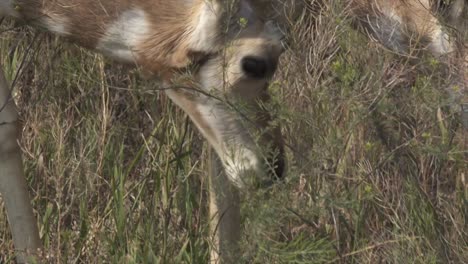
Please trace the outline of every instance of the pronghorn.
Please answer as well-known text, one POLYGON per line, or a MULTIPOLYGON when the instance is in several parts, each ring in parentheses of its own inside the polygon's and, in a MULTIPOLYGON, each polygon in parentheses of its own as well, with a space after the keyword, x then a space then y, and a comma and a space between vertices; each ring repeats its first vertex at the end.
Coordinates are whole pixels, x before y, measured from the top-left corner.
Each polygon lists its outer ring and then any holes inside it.
MULTIPOLYGON (((78 0, 0 0, 0 17, 8 17, 40 27, 124 63, 135 64, 145 72, 159 76, 163 83, 167 95, 177 105, 185 111, 213 148, 222 164, 227 177, 236 187, 243 187, 251 183, 247 178, 254 174, 263 181, 269 176, 280 177, 284 166, 283 157, 283 144, 279 127, 268 127, 271 118, 261 104, 270 99, 266 89, 283 49, 281 41, 282 36, 273 24, 262 20, 247 0, 222 1, 218 0, 156 0, 152 1, 142 0, 129 1, 121 0, 108 1, 78 0), (242 122, 246 115, 234 110, 231 102, 242 101, 254 114, 253 120, 242 122), (179 88, 178 72, 193 67, 193 78, 181 81, 191 89, 179 88), (260 130, 259 137, 257 141, 252 133, 260 130), (259 145, 268 146, 268 153, 259 145)), ((4 77, 0 73, 0 191, 5 202, 10 226, 19 262, 25 262, 41 245, 24 178, 20 152, 17 142, 17 136, 20 130, 17 120, 17 113, 4 77)), ((221 222, 220 233, 235 229, 239 223, 227 223, 225 231, 221 222)), ((215 193, 226 187, 226 182, 217 181, 225 187, 213 186, 211 190, 215 193)), ((227 210, 230 201, 214 201, 226 207, 217 210, 227 210)), ((231 244, 237 242, 234 235, 231 244)))
POLYGON ((422 44, 427 44, 427 49, 435 55, 440 56, 454 51, 454 42, 449 34, 442 26, 439 20, 431 11, 431 4, 429 0, 416 0, 412 1, 404 0, 395 1, 373 0, 353 0, 352 13, 357 17, 360 24, 365 26, 368 32, 379 41, 388 47, 392 50, 402 53, 407 53, 411 42, 411 37, 417 38, 421 38, 422 44))
POLYGON ((464 24, 462 19, 468 19, 466 12, 468 8, 464 0, 451 0, 446 17, 452 29, 442 23, 438 16, 442 15, 441 5, 443 5, 442 1, 426 0, 351 0, 351 12, 357 23, 373 38, 394 52, 404 55, 417 55, 417 50, 427 50, 438 59, 453 68, 452 84, 446 89, 452 100, 451 107, 458 111, 461 104, 462 125, 468 129, 468 55, 466 51, 466 43, 463 43, 463 38, 457 38, 453 31, 458 31, 459 35, 463 35, 462 31, 466 30, 466 21, 464 24))

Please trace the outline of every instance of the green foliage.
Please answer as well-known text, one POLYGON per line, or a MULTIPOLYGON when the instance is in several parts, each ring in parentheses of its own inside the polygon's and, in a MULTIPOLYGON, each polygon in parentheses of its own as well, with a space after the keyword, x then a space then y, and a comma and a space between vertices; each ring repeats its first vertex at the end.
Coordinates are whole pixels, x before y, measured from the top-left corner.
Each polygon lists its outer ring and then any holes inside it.
MULTIPOLYGON (((444 73, 444 65, 431 57, 416 62, 390 53, 351 29, 345 12, 336 7, 326 12, 317 20, 306 12, 292 31, 292 49, 285 54, 270 88, 272 102, 266 107, 277 116, 287 143, 288 168, 284 182, 263 190, 247 191, 242 195, 242 247, 239 253, 239 263, 466 263, 468 259, 466 226, 468 195, 466 185, 467 151, 456 115, 447 110, 449 101, 444 89, 449 81, 444 73)), ((33 38, 28 29, 2 32, 0 42, 1 62, 9 80, 13 80, 23 60, 27 62, 20 71, 14 92, 24 123, 22 144, 26 169, 41 232, 51 263, 208 263, 210 245, 206 170, 206 145, 184 114, 161 93, 157 92, 158 84, 152 81, 143 81, 138 72, 114 65, 98 56, 48 36, 41 35, 33 51, 26 52, 33 38)), ((4 212, 0 216, 0 253, 8 263, 12 252, 12 244, 4 212)))

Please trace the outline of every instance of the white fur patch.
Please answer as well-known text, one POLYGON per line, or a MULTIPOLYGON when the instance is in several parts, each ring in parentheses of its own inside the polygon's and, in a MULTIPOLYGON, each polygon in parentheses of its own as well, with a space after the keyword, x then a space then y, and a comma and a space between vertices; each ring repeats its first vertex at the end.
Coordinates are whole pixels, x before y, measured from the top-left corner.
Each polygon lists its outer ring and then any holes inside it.
POLYGON ((252 140, 240 123, 232 117, 223 109, 216 106, 204 105, 199 104, 197 108, 204 120, 214 132, 219 144, 213 145, 224 166, 224 168, 228 177, 232 182, 232 183, 241 188, 245 185, 245 176, 252 174, 262 177, 265 175, 258 175, 262 173, 260 157, 255 152, 250 149, 254 144, 252 140))
POLYGON ((204 2, 195 25, 193 26, 194 28, 190 41, 190 45, 191 49, 198 51, 205 51, 209 52, 218 49, 217 37, 219 28, 219 17, 222 10, 222 6, 216 1, 204 1, 204 2))
POLYGON ((439 28, 438 27, 433 33, 431 37, 431 41, 428 47, 429 49, 434 55, 441 56, 445 54, 449 53, 453 51, 453 44, 450 40, 450 36, 439 28))
POLYGON ((222 155, 224 155, 222 158, 226 173, 231 181, 237 186, 241 188, 246 185, 246 181, 245 177, 247 177, 253 174, 259 178, 264 178, 264 175, 259 175, 262 171, 258 156, 253 152, 246 148, 241 148, 238 146, 233 146, 230 148, 228 147, 222 155))
POLYGON ((403 24, 403 21, 400 15, 397 14, 393 8, 389 8, 383 7, 384 8, 380 8, 380 10, 384 15, 385 16, 401 24, 403 24))
POLYGON ((150 28, 150 23, 146 17, 146 13, 140 9, 134 9, 123 12, 121 15, 107 30, 104 37, 99 42, 96 48, 104 54, 111 57, 122 61, 131 62, 135 61, 136 57, 135 51, 140 43, 146 38, 150 28))
POLYGON ((59 35, 68 35, 69 33, 68 28, 69 22, 67 18, 63 16, 50 14, 46 14, 46 16, 45 16, 41 19, 40 24, 48 30, 59 35))
POLYGON ((18 12, 15 9, 15 7, 14 0, 0 0, 0 17, 7 16, 17 17, 18 16, 18 12))

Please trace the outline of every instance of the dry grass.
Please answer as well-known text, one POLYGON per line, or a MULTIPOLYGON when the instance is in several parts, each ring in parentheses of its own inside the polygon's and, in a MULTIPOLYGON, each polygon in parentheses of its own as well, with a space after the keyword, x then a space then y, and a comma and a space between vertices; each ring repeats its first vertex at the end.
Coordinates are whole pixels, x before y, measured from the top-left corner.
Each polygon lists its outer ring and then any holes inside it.
MULTIPOLYGON (((274 102, 273 108, 283 124, 288 150, 289 166, 285 182, 269 189, 243 194, 243 251, 238 255, 241 263, 468 263, 467 203, 468 199, 466 133, 459 126, 458 116, 448 110, 449 100, 444 88, 450 83, 445 66, 428 55, 416 60, 392 54, 351 28, 345 12, 338 5, 319 15, 307 11, 291 29, 290 49, 283 57, 280 70, 271 86, 274 102)), ((158 83, 141 80, 138 72, 114 65, 101 57, 42 33, 26 29, 15 28, 1 33, 0 55, 9 80, 15 79, 15 94, 24 124, 22 145, 27 173, 42 236, 50 263, 206 263, 208 257, 207 181, 204 176, 206 146, 185 115, 156 90, 158 83)), ((13 249, 4 212, 0 212, 0 259, 8 263, 13 249)), ((12 26, 3 22, 2 31, 12 26)))

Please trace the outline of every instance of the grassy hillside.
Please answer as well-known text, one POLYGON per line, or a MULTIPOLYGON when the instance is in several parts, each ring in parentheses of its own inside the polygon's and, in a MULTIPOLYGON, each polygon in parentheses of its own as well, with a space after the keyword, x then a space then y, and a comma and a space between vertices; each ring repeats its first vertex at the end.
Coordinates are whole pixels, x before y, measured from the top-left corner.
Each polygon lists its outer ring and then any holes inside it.
MULTIPOLYGON (((243 237, 239 263, 468 263, 468 184, 467 133, 460 128, 459 117, 449 110, 450 101, 445 89, 451 81, 446 67, 431 56, 424 55, 417 59, 399 56, 385 49, 351 28, 345 12, 340 8, 329 8, 320 16, 307 11, 291 29, 289 49, 284 55, 280 67, 270 88, 274 99, 273 108, 281 120, 287 145, 288 165, 285 182, 267 189, 242 194, 243 237)), ((142 80, 138 71, 114 64, 100 56, 33 29, 14 27, 10 21, 2 21, 0 40, 0 59, 8 79, 14 83, 14 93, 24 125, 22 142, 26 171, 41 232, 50 263, 206 263, 209 256, 206 144, 186 116, 158 90, 158 82, 142 80)), ((0 213, 0 262, 10 263, 13 250, 4 209, 0 213)))

